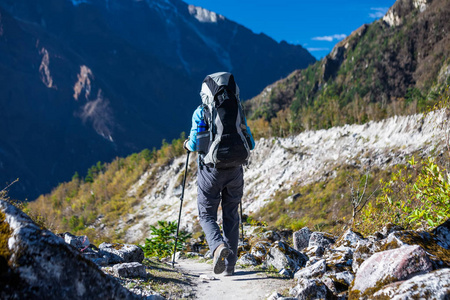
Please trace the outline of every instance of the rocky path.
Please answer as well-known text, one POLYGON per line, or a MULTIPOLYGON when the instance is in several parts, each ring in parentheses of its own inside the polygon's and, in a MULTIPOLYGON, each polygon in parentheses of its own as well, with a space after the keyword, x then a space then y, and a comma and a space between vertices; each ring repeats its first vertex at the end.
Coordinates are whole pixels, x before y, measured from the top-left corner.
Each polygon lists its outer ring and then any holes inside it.
POLYGON ((177 264, 177 268, 189 276, 196 285, 194 289, 195 293, 195 299, 205 300, 240 299, 252 300, 255 299, 267 299, 272 293, 276 291, 280 292, 289 288, 291 283, 288 279, 279 277, 275 272, 273 276, 264 272, 245 269, 237 269, 235 275, 229 276, 217 275, 213 274, 211 264, 209 264, 190 259, 180 259, 177 264))

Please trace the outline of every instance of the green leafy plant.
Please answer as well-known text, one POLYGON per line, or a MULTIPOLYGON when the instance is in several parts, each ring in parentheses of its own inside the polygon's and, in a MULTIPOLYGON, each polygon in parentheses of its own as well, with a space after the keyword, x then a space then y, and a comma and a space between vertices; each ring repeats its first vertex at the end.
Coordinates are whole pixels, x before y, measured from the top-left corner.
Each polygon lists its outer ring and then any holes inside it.
MULTIPOLYGON (((140 246, 143 250, 146 257, 154 257, 163 258, 171 255, 173 252, 177 227, 177 222, 158 221, 158 227, 150 225, 152 238, 147 238, 144 246, 140 246)), ((178 237, 176 250, 179 251, 184 250, 186 241, 191 237, 190 233, 184 231, 180 231, 178 237)))
POLYGON ((421 205, 410 210, 408 220, 412 223, 433 227, 443 223, 446 219, 450 217, 450 181, 449 174, 441 171, 433 158, 428 158, 417 180, 413 186, 417 199, 421 204, 421 205))
POLYGON ((381 182, 382 186, 381 193, 376 198, 374 203, 370 203, 362 210, 361 221, 358 225, 362 232, 369 233, 374 230, 378 230, 388 222, 399 225, 407 229, 430 229, 442 223, 450 217, 450 179, 448 173, 437 165, 434 158, 429 157, 420 162, 416 162, 413 156, 406 166, 400 166, 398 170, 392 174, 390 180, 381 182))

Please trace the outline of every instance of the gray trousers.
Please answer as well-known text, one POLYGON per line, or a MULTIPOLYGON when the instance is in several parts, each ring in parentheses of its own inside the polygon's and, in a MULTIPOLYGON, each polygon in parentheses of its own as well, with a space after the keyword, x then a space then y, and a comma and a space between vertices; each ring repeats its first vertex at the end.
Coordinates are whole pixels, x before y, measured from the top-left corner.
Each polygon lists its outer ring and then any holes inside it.
POLYGON ((239 167, 228 169, 217 169, 204 166, 199 166, 198 173, 198 207, 200 223, 205 234, 207 242, 212 253, 220 244, 224 243, 232 252, 225 261, 226 267, 234 267, 237 259, 237 252, 239 236, 239 216, 238 209, 243 193, 244 180, 243 179, 243 168, 239 167), (222 207, 223 221, 223 236, 217 222, 217 215, 220 202, 222 207))

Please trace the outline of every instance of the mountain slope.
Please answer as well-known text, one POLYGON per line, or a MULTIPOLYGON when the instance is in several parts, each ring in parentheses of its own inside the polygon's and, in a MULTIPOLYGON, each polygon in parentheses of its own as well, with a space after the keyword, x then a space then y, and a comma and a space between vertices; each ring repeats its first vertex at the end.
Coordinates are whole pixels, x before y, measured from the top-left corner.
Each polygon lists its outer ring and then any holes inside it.
POLYGON ((308 129, 327 128, 348 123, 362 123, 371 120, 378 120, 389 116, 420 112, 433 103, 438 93, 450 83, 450 4, 448 0, 417 1, 409 0, 398 0, 389 10, 385 17, 368 25, 363 25, 344 40, 337 44, 331 53, 305 70, 295 71, 287 77, 269 86, 259 95, 246 103, 254 118, 274 119, 272 127, 276 134, 287 134, 308 129))
MULTIPOLYGON (((261 221, 284 228, 297 221, 302 226, 326 226, 327 232, 341 229, 344 218, 348 221, 351 216, 350 189, 347 181, 349 176, 362 176, 367 170, 375 179, 397 164, 404 164, 412 154, 417 157, 440 156, 445 150, 445 138, 448 134, 448 114, 444 111, 436 111, 425 116, 419 115, 391 118, 378 122, 370 122, 364 125, 347 125, 326 130, 309 131, 287 138, 260 139, 252 153, 250 165, 245 169, 244 178, 245 182, 243 202, 243 213, 254 218, 259 215, 261 221)), ((47 217, 58 232, 66 231, 88 234, 91 240, 118 240, 141 243, 150 233, 149 225, 155 224, 158 220, 175 221, 178 216, 180 194, 186 155, 166 155, 172 152, 183 153, 181 141, 171 149, 166 148, 160 158, 166 158, 148 164, 145 153, 114 161, 106 169, 98 168, 93 183, 81 181, 77 178, 60 186, 51 194, 43 196, 28 205, 30 209, 47 217)), ((184 198, 182 226, 192 232, 199 230, 197 204, 196 157, 191 155, 184 198)))
POLYGON ((200 102, 198 94, 203 76, 220 70, 233 72, 241 89, 243 99, 253 97, 268 84, 285 76, 297 68, 303 68, 316 60, 302 47, 279 43, 262 34, 258 35, 224 17, 177 0, 129 1, 125 0, 111 1, 102 0, 82 1, 56 0, 31 1, 21 0, 0 0, 0 113, 5 125, 0 127, 0 184, 20 178, 19 184, 13 185, 11 196, 32 199, 62 181, 68 180, 75 171, 82 172, 97 161, 109 161, 116 157, 160 145, 163 138, 171 139, 188 130, 192 112, 200 102))

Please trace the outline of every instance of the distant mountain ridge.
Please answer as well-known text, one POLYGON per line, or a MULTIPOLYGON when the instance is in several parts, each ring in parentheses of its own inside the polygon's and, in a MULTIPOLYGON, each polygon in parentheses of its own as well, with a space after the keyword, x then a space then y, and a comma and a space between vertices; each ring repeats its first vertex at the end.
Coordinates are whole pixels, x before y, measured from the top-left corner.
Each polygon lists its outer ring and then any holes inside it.
POLYGON ((362 26, 336 45, 329 55, 304 70, 296 70, 286 78, 268 86, 263 92, 246 103, 254 118, 263 118, 271 121, 272 130, 280 134, 285 135, 311 129, 328 128, 349 123, 363 123, 369 120, 379 120, 390 116, 420 112, 427 108, 450 83, 450 0, 397 0, 384 17, 368 25, 362 26))
POLYGON ((247 99, 254 96, 270 83, 284 77, 295 69, 306 67, 316 60, 301 46, 278 43, 263 34, 255 34, 246 28, 219 15, 177 0, 118 1, 98 0, 44 0, 40 1, 12 0, 0 0, 0 112, 3 124, 0 128, 0 186, 19 177, 20 181, 11 188, 11 196, 31 199, 70 178, 75 171, 82 173, 97 161, 108 161, 146 148, 159 147, 161 140, 178 137, 180 132, 189 130, 191 114, 200 101, 198 94, 202 79, 209 73, 220 71, 233 72, 241 89, 241 99, 247 99))

